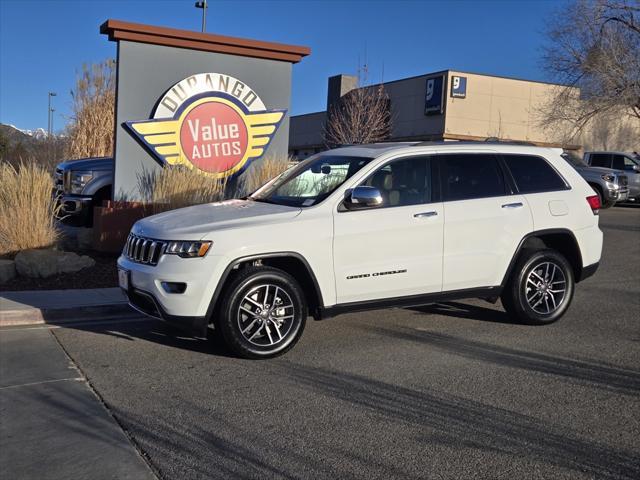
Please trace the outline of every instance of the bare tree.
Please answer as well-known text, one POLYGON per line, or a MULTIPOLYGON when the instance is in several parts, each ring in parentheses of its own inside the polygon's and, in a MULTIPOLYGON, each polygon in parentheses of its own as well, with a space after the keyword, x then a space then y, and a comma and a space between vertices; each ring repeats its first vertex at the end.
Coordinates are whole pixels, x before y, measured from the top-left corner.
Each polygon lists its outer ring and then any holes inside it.
POLYGON ((602 114, 614 113, 640 121, 640 2, 636 0, 576 0, 556 15, 548 30, 549 43, 545 50, 543 65, 554 78, 565 86, 557 89, 555 95, 544 108, 544 123, 554 128, 568 125, 567 137, 575 137, 593 120, 602 114))
POLYGON ((363 76, 359 75, 357 88, 353 89, 340 98, 338 102, 329 108, 324 134, 325 143, 330 146, 350 144, 363 144, 381 142, 391 137, 391 124, 392 126, 390 99, 386 93, 382 84, 368 86, 364 86, 363 76))

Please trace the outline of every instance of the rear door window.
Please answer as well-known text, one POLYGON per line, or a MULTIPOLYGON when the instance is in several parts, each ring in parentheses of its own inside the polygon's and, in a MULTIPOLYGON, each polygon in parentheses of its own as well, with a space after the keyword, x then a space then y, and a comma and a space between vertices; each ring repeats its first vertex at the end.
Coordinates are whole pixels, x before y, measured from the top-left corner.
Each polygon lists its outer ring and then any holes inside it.
POLYGON ((612 168, 622 170, 633 171, 633 167, 637 164, 630 158, 626 156, 622 155, 618 155, 614 154, 613 156, 612 168))
POLYGON ((452 201, 502 196, 506 195, 506 187, 503 173, 496 155, 492 154, 444 154, 438 156, 444 201, 452 201))
POLYGON ((504 161, 511 173, 519 192, 524 194, 529 193, 543 192, 564 190, 568 188, 566 183, 553 167, 542 157, 531 155, 503 155, 504 161))
POLYGON ((590 154, 590 165, 596 167, 600 167, 611 168, 611 156, 608 154, 590 154))

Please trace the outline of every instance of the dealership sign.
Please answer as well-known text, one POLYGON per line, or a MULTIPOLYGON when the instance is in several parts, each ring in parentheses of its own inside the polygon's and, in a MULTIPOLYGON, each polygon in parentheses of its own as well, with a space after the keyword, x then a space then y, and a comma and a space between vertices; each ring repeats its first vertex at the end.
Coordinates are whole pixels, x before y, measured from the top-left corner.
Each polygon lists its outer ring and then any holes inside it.
POLYGON ((161 165, 183 165, 215 178, 225 178, 238 175, 246 169, 251 162, 263 157, 287 110, 268 110, 256 92, 243 82, 231 76, 217 73, 200 73, 186 78, 169 89, 159 101, 154 111, 152 119, 124 122, 132 134, 147 149, 161 165))

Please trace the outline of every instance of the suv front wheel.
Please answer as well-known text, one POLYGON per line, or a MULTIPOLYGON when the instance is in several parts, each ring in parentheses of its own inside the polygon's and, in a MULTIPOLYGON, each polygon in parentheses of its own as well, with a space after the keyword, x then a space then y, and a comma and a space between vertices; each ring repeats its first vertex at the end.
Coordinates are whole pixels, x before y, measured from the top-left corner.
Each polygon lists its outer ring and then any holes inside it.
POLYGON ((268 358, 283 354, 294 346, 302 335, 307 317, 307 308, 303 292, 297 281, 289 274, 279 269, 263 266, 255 266, 241 270, 225 290, 225 298, 216 321, 216 328, 220 329, 227 345, 239 356, 253 359, 268 358))
POLYGON ((565 257, 555 250, 547 249, 545 250, 524 252, 519 258, 501 297, 503 305, 508 314, 524 323, 536 325, 548 324, 556 321, 563 316, 570 304, 574 290, 574 281, 573 270, 565 257))

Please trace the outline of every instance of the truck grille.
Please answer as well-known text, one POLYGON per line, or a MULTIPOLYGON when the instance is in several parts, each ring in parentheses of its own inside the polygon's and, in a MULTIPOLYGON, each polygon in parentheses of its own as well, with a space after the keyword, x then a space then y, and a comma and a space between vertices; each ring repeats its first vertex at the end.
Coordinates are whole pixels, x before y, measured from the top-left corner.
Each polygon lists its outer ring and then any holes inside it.
POLYGON ((165 242, 146 238, 131 234, 129 234, 122 253, 129 259, 138 263, 147 264, 155 266, 158 262, 163 250, 167 243, 165 242))
POLYGON ((64 191, 64 173, 62 169, 58 168, 55 169, 54 180, 54 189, 55 195, 61 195, 64 191))
POLYGON ((624 175, 621 175, 618 177, 619 185, 624 187, 628 186, 628 177, 624 175))

